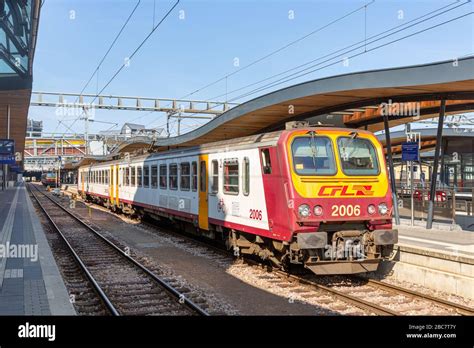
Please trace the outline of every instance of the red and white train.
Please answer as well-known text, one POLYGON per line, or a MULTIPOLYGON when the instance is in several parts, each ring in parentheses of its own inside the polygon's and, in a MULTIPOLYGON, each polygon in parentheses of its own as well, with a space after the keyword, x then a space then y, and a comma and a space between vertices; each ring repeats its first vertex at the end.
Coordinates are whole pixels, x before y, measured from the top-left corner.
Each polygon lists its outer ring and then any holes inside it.
POLYGON ((398 237, 397 231, 392 228, 392 210, 391 193, 382 145, 371 132, 359 130, 321 127, 317 128, 306 127, 268 133, 212 143, 196 147, 172 150, 79 167, 78 190, 83 197, 127 214, 146 214, 159 219, 169 219, 188 231, 224 241, 227 246, 242 254, 256 255, 283 267, 292 264, 303 264, 317 274, 342 274, 374 271, 382 258, 389 256, 398 237))

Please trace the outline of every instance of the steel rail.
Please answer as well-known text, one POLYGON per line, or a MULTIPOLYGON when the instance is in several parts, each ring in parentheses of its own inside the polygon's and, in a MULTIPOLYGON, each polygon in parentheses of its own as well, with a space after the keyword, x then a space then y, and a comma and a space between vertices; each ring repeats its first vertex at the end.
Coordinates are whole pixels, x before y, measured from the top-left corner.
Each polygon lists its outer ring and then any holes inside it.
POLYGON ((39 189, 35 187, 36 190, 62 210, 72 217, 78 222, 84 226, 92 232, 108 245, 117 251, 120 255, 124 256, 127 260, 136 266, 164 288, 169 293, 193 311, 202 316, 209 316, 209 313, 208 313, 169 284, 151 271, 132 257, 123 251, 99 232, 85 222, 79 217, 65 208, 59 203, 50 197, 39 189))

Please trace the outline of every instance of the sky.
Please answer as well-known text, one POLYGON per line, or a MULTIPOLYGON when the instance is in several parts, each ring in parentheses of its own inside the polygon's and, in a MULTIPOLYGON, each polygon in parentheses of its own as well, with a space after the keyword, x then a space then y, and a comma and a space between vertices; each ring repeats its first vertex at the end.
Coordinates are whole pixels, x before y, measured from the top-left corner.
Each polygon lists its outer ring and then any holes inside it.
MULTIPOLYGON (((352 0, 181 0, 174 10, 161 24, 102 94, 159 98, 181 98, 193 92, 189 99, 202 100, 233 100, 242 102, 290 85, 323 77, 359 71, 435 62, 474 54, 474 14, 375 50, 371 48, 473 11, 474 2, 463 1, 415 0, 368 0, 364 1, 352 0), (314 67, 314 72, 249 95, 245 94, 264 84, 259 84, 231 93, 235 90, 364 40, 368 40, 367 52, 342 63, 342 58, 314 67), (446 6, 455 9, 383 40, 370 44, 370 37, 446 6), (245 66, 301 38, 297 42, 247 68, 245 66), (233 74, 208 88, 203 87, 229 74, 233 74)), ((33 91, 77 93, 82 90, 139 0, 45 0, 41 12, 39 32, 33 71, 33 91)), ((161 0, 141 0, 135 12, 84 93, 98 93, 176 1, 161 0)), ((58 115, 53 107, 30 107, 29 118, 44 121, 44 132, 58 135, 71 132, 62 123, 68 124, 74 132, 84 133, 84 121, 74 121, 78 117, 58 115)), ((96 110, 93 118, 97 121, 117 123, 116 130, 126 122, 140 123, 148 127, 165 127, 167 117, 162 113, 96 110)), ((113 128, 110 124, 94 122, 89 125, 90 133, 113 128)), ((185 120, 182 127, 183 131, 190 131, 203 121, 185 120)), ((362 47, 346 56, 364 51, 362 47)), ((172 134, 176 132, 176 124, 172 123, 172 134)))

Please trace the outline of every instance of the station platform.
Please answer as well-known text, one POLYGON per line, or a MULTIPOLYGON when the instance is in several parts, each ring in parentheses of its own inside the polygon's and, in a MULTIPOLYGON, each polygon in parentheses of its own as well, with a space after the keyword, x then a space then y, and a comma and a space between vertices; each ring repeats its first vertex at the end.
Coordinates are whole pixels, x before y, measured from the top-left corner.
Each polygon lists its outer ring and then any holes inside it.
POLYGON ((401 218, 401 224, 393 227, 399 230, 399 241, 395 248, 394 259, 381 265, 377 273, 390 276, 398 280, 411 282, 432 290, 441 291, 474 300, 474 232, 462 230, 458 225, 434 223, 431 230, 426 229, 421 221, 417 221, 415 226, 411 226, 409 220, 401 218))
POLYGON ((69 296, 38 217, 23 183, 18 185, 0 192, 0 315, 75 315, 76 313, 73 306, 69 300, 69 296))

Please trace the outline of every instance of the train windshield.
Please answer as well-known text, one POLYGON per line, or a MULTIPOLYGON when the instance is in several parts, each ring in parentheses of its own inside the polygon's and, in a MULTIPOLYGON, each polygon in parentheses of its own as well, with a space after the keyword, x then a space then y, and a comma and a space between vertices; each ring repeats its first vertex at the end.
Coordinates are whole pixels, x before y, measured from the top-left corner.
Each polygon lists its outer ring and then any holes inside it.
POLYGON ((298 137, 294 139, 291 146, 293 155, 294 169, 297 174, 304 175, 333 175, 336 173, 336 169, 333 150, 331 141, 328 137, 320 136, 305 136, 303 137, 298 137))
POLYGON ((339 137, 337 143, 343 172, 347 175, 377 175, 379 172, 379 168, 375 149, 372 143, 367 139, 347 137, 339 137))

